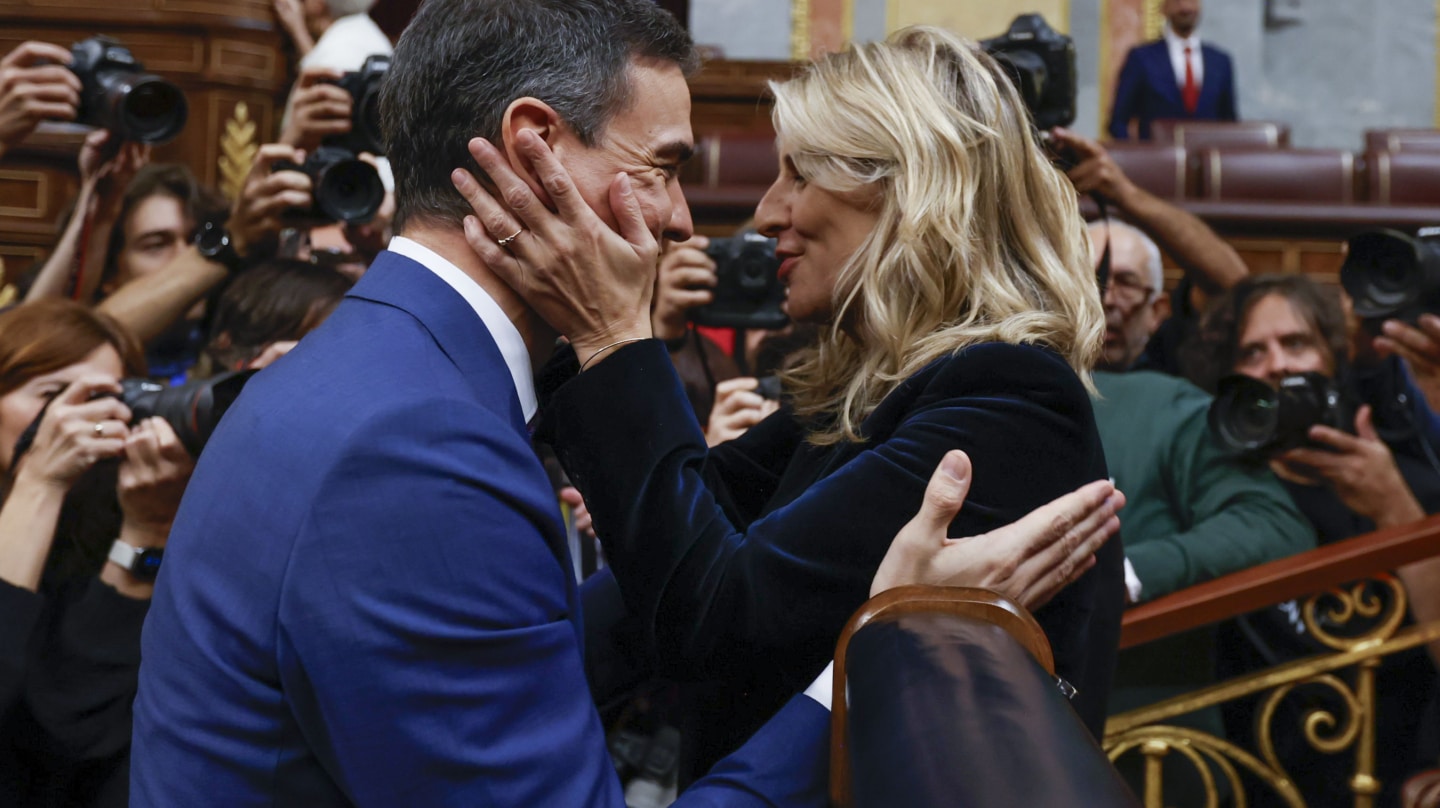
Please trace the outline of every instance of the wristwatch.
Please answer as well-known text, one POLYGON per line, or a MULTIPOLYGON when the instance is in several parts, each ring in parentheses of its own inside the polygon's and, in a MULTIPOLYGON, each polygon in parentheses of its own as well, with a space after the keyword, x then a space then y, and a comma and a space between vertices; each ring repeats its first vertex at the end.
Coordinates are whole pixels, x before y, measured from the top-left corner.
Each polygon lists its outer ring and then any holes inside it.
POLYGON ((201 256, 206 259, 224 265, 229 272, 234 273, 239 272, 243 267, 243 259, 236 250, 229 232, 221 222, 207 221, 196 230, 193 242, 201 256))
POLYGON ((126 570, 139 579, 152 582, 158 573, 163 557, 163 548, 151 547, 139 548, 118 539, 112 544, 108 557, 109 561, 126 570))

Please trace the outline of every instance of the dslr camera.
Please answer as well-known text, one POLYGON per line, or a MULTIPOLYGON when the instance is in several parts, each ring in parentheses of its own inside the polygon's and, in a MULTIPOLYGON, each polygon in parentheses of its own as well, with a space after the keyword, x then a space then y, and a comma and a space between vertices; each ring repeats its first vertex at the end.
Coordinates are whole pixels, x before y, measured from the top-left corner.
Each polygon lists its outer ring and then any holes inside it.
POLYGON ((309 210, 301 211, 301 215, 328 222, 363 223, 373 218, 383 204, 385 189, 378 172, 374 166, 357 158, 352 151, 334 146, 324 145, 310 152, 301 166, 288 161, 277 162, 272 170, 295 170, 306 174, 312 182, 312 204, 309 210))
POLYGON ((239 395, 245 384, 256 371, 247 370, 220 374, 210 378, 197 380, 173 388, 141 377, 122 379, 120 400, 131 410, 134 423, 149 417, 161 417, 174 429, 179 439, 193 457, 198 457, 220 420, 239 395))
POLYGON ((717 281, 712 303, 689 310, 688 317, 701 326, 746 329, 776 329, 784 327, 789 321, 782 308, 786 293, 784 285, 778 279, 779 260, 775 255, 776 241, 754 232, 746 232, 733 237, 712 239, 705 252, 716 264, 717 281))
POLYGON ((1307 435, 1313 425, 1323 425, 1342 430, 1349 430, 1354 417, 1349 404, 1334 381, 1320 373, 1307 373, 1284 377, 1276 388, 1252 377, 1236 374, 1219 380, 1217 394, 1208 412, 1208 420, 1212 433, 1229 453, 1252 459, 1263 460, 1293 448, 1312 445, 1307 435))
POLYGON ((82 87, 77 122, 109 130, 125 140, 149 144, 166 143, 175 138, 184 127, 188 114, 187 100, 177 86, 155 75, 146 73, 142 64, 114 38, 96 36, 74 44, 71 49, 72 61, 68 68, 80 79, 82 87))
POLYGON ((1414 324, 1424 312, 1440 312, 1440 227, 1422 228, 1415 238, 1394 230, 1378 230, 1359 234, 1349 240, 1347 257, 1340 271, 1341 284, 1352 299, 1355 313, 1373 327, 1390 318, 1414 324))
POLYGON ((981 41, 982 48, 1002 66, 1019 92, 1036 127, 1042 131, 1072 123, 1076 116, 1077 76, 1075 48, 1071 38, 1057 32, 1038 14, 1025 14, 1017 17, 1002 36, 981 41))
POLYGON ((350 94, 352 102, 351 130, 347 134, 328 137, 325 144, 348 150, 356 154, 366 152, 379 156, 384 155, 386 150, 380 124, 379 97, 381 83, 391 64, 390 56, 377 54, 367 57, 359 70, 346 73, 333 83, 350 94))

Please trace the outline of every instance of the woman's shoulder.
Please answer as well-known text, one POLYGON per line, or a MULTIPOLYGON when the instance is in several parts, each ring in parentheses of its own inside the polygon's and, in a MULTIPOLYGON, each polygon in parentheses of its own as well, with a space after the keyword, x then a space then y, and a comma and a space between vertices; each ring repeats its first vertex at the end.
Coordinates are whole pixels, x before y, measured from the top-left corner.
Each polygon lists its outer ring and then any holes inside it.
POLYGON ((977 393, 996 389, 1050 391, 1085 397, 1087 393, 1081 380, 1062 355, 1050 348, 1040 345, 987 342, 969 346, 935 360, 916 375, 927 377, 926 386, 949 388, 977 393))

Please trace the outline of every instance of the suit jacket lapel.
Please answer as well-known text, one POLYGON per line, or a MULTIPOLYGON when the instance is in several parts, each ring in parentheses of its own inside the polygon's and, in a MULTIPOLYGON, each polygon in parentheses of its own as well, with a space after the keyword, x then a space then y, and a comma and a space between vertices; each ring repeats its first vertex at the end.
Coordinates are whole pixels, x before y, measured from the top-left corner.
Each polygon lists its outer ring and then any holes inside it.
POLYGON ((430 332, 443 352, 456 366, 474 391, 477 399, 510 422, 528 441, 528 430, 508 367, 493 337, 469 303, 433 271, 406 257, 385 250, 347 295, 395 307, 411 314, 430 332))
POLYGON ((1178 109, 1184 110, 1183 96, 1180 87, 1180 77, 1177 77, 1171 60, 1167 43, 1162 39, 1156 43, 1151 53, 1152 65, 1155 75, 1159 77, 1163 86, 1160 88, 1173 102, 1178 109))
POLYGON ((1208 49, 1202 45, 1201 54, 1203 69, 1203 79, 1197 105, 1197 113, 1203 116, 1216 114, 1218 108, 1218 93, 1223 81, 1223 77, 1219 75, 1218 60, 1214 59, 1208 49))

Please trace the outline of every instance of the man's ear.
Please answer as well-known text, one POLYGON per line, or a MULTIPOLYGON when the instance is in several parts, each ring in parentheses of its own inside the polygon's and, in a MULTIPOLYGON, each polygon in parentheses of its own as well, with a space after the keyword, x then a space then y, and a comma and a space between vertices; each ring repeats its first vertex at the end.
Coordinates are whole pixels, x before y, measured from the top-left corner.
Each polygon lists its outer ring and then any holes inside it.
POLYGON ((513 170, 526 181, 535 195, 548 207, 553 207, 546 191, 538 180, 529 160, 517 148, 519 133, 527 129, 533 132, 553 148, 561 128, 559 116, 549 104, 532 97, 523 97, 512 101, 507 108, 502 119, 501 130, 502 143, 497 145, 505 154, 513 170))
POLYGON ((1168 292, 1160 291, 1150 304, 1153 316, 1150 331, 1152 335, 1158 329, 1159 325, 1169 319, 1171 315, 1171 300, 1168 292))

